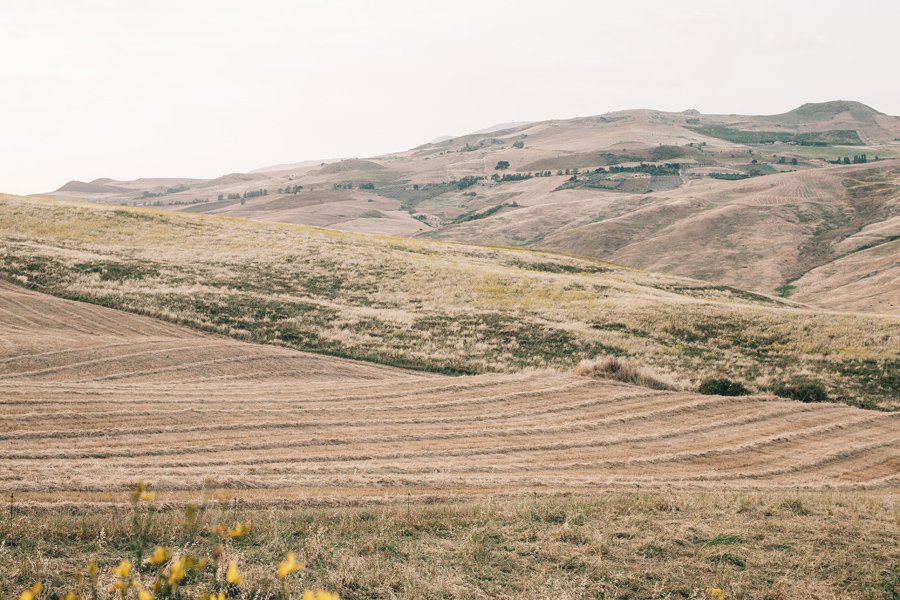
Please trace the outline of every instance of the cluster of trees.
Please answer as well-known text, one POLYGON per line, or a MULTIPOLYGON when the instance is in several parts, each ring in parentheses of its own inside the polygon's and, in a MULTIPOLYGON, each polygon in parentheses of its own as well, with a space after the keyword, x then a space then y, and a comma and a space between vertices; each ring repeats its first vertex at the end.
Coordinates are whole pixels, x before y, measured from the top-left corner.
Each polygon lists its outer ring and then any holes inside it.
POLYGON ((713 172, 709 173, 709 177, 715 179, 728 180, 730 181, 747 179, 753 176, 747 173, 725 173, 713 172))
POLYGON ((456 182, 455 182, 457 187, 461 190, 465 189, 474 185, 485 178, 482 176, 465 176, 456 182))
POLYGON ((289 194, 296 194, 300 193, 303 189, 303 185, 296 185, 292 186, 288 186, 284 188, 278 188, 278 193, 289 194))
POLYGON ((531 178, 534 176, 530 173, 512 173, 510 174, 504 174, 501 178, 498 174, 493 174, 492 177, 493 180, 499 182, 517 181, 526 180, 531 178))
POLYGON ((502 161, 498 161, 495 167, 495 170, 504 170, 509 168, 510 167, 510 163, 509 162, 505 160, 500 160, 502 161))
POLYGON ((159 192, 155 192, 145 191, 142 194, 142 198, 150 198, 163 196, 168 194, 172 194, 181 192, 186 191, 189 189, 186 185, 182 184, 174 187, 167 188, 163 191, 159 192))
MULTIPOLYGON (((674 175, 676 176, 680 174, 681 167, 681 163, 666 163, 661 165, 642 163, 638 166, 633 167, 621 166, 613 166, 609 167, 608 172, 613 173, 631 172, 642 173, 659 176, 674 175)), ((604 167, 599 167, 593 172, 598 173, 603 173, 607 171, 604 167)))
MULTIPOLYGON (((846 156, 842 158, 839 158, 831 162, 831 164, 861 164, 869 162, 865 153, 860 155, 854 155, 851 163, 851 158, 846 156)), ((877 155, 874 160, 878 160, 877 155)))
MULTIPOLYGON (((344 189, 349 190, 354 188, 353 182, 345 182, 341 183, 337 183, 333 184, 333 190, 340 190, 344 189)), ((372 190, 376 189, 375 184, 370 182, 358 183, 357 187, 362 190, 372 190)))
POLYGON ((263 188, 259 188, 261 189, 246 191, 242 194, 238 193, 218 194, 217 199, 218 201, 229 200, 240 200, 242 205, 246 202, 247 199, 252 198, 265 196, 268 194, 268 190, 263 188))
POLYGON ((494 214, 506 207, 517 207, 520 205, 516 202, 504 203, 490 207, 479 213, 475 210, 466 211, 451 221, 451 223, 456 224, 462 223, 485 218, 494 214))
POLYGON ((153 202, 147 203, 143 203, 144 206, 170 206, 191 205, 209 202, 208 198, 193 198, 195 199, 186 200, 162 201, 158 200, 153 202))
MULTIPOLYGON (((785 156, 781 156, 778 160, 778 164, 787 164, 787 160, 785 156)), ((797 165, 798 163, 798 159, 796 158, 792 158, 791 160, 791 164, 793 165, 797 165)), ((756 162, 755 159, 754 162, 756 162)))
POLYGON ((477 144, 472 144, 467 142, 458 152, 472 152, 483 148, 492 145, 502 145, 504 141, 496 138, 491 138, 489 139, 483 139, 479 140, 477 144))

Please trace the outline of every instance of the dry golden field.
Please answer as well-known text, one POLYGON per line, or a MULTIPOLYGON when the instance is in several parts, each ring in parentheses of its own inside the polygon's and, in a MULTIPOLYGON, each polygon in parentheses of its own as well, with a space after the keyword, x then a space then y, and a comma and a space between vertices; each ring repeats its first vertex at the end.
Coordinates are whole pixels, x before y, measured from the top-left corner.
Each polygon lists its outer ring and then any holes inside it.
MULTIPOLYGON (((205 556, 209 526, 251 522, 247 538, 226 543, 225 556, 240 565, 245 598, 280 594, 273 566, 287 551, 297 551, 306 565, 301 584, 337 591, 342 598, 708 598, 707 589, 722 589, 727 598, 891 598, 898 586, 896 489, 900 483, 900 415, 831 404, 804 404, 760 396, 731 398, 662 391, 548 371, 457 377, 425 374, 225 339, 139 316, 0 284, 0 493, 0 597, 12 597, 38 580, 51 598, 73 589, 72 572, 95 560, 99 565, 102 590, 114 583, 113 567, 136 551, 128 492, 136 479, 151 481, 155 497, 139 543, 205 556), (181 508, 193 502, 201 511, 189 527, 181 508)), ((139 560, 134 576, 143 588, 151 585, 155 569, 139 560)))
MULTIPOLYGON (((139 545, 217 561, 203 577, 224 580, 227 561, 238 563, 245 580, 230 598, 282 598, 273 565, 293 550, 308 566, 294 586, 334 590, 343 598, 691 598, 774 599, 894 598, 898 590, 898 492, 900 461, 897 397, 898 321, 896 317, 828 312, 734 288, 548 253, 349 234, 297 226, 3 196, 0 206, 0 303, 0 597, 13 597, 39 581, 50 599, 73 590, 74 571, 96 560, 103 590, 117 582, 111 571, 139 545), (666 391, 574 374, 580 360, 613 355, 629 361, 666 391), (799 403, 765 394, 776 383, 796 379, 822 381, 836 403, 799 403), (701 379, 721 375, 745 382, 757 394, 725 398, 692 392, 701 379), (136 537, 127 495, 136 480, 149 481, 158 499, 140 512, 143 531, 136 537), (216 524, 252 523, 247 537, 217 547, 216 524), (198 518, 186 529, 184 509, 199 505, 198 518)), ((133 581, 149 588, 156 571, 137 555, 133 581)), ((206 584, 188 578, 182 591, 193 598, 206 584)))
POLYGON ((831 404, 805 404, 760 396, 726 397, 659 391, 615 382, 546 371, 464 377, 425 375, 201 335, 150 319, 46 296, 1 284, 0 325, 6 331, 0 373, 0 492, 26 502, 112 502, 137 479, 151 481, 173 501, 192 501, 202 489, 211 496, 263 503, 302 499, 349 504, 415 498, 440 500, 530 493, 593 492, 612 488, 739 490, 894 490, 900 482, 900 415, 831 404))
MULTIPOLYGON (((241 598, 280 598, 274 566, 290 550, 306 563, 299 584, 336 591, 343 600, 416 599, 666 599, 711 600, 707 590, 720 589, 728 600, 892 600, 900 590, 900 555, 897 530, 898 506, 895 496, 849 493, 613 492, 580 497, 479 500, 463 504, 424 504, 317 508, 301 502, 277 509, 213 502, 202 504, 193 525, 185 527, 184 511, 167 503, 165 492, 159 495, 146 543, 171 548, 177 555, 201 552, 208 543, 205 527, 219 523, 251 522, 250 534, 243 540, 226 543, 225 554, 238 564, 244 580, 241 598)), ((4 509, 0 523, 0 593, 5 599, 41 580, 48 595, 87 586, 74 586, 71 573, 93 560, 100 566, 99 584, 104 590, 116 580, 110 573, 121 558, 134 557, 130 507, 17 507, 11 520, 4 509)), ((153 580, 154 569, 148 565, 135 573, 145 587, 153 580)), ((186 597, 193 597, 194 586, 188 583, 186 597)))
POLYGON ((615 354, 653 370, 675 389, 690 391, 705 377, 726 377, 743 382, 753 391, 764 392, 786 382, 812 379, 822 384, 834 400, 866 407, 897 408, 899 383, 900 318, 813 310, 789 301, 689 279, 649 273, 603 262, 532 251, 471 246, 338 232, 300 226, 6 196, 0 199, 0 273, 6 280, 38 290, 152 316, 241 339, 413 369, 460 374, 517 372, 530 368, 572 369, 580 360, 615 354))

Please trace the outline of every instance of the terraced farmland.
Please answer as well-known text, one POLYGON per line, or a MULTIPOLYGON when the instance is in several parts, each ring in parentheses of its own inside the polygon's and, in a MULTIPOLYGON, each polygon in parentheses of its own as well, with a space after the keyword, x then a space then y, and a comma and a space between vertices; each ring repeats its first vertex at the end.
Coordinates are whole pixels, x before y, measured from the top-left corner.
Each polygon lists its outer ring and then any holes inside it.
POLYGON ((136 478, 151 481, 172 501, 195 501, 204 487, 212 497, 235 497, 262 503, 301 498, 325 502, 367 502, 402 499, 444 499, 621 488, 756 489, 850 489, 895 488, 900 481, 900 416, 829 404, 809 405, 763 397, 730 398, 662 391, 548 371, 457 377, 422 374, 207 336, 147 318, 50 297, 4 284, 0 288, 0 326, 5 332, 0 360, 0 490, 23 501, 117 501, 136 478))

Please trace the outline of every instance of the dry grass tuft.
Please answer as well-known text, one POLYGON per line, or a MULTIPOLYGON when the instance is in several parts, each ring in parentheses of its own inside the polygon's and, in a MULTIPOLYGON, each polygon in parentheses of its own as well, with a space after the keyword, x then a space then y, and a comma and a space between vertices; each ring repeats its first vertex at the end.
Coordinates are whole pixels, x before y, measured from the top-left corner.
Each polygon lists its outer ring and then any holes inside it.
POLYGON ((601 379, 609 379, 638 385, 657 390, 674 390, 678 387, 669 379, 655 373, 649 368, 637 366, 630 362, 616 357, 603 357, 593 360, 584 360, 577 365, 574 371, 576 375, 601 379))

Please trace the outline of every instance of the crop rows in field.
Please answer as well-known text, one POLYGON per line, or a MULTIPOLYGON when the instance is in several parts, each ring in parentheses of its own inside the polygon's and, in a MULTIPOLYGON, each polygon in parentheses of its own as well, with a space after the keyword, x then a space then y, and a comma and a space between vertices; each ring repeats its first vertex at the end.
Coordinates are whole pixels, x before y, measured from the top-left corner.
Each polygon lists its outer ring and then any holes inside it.
POLYGON ((64 501, 117 500, 136 478, 149 481, 175 499, 196 499, 204 487, 212 494, 264 500, 302 498, 334 501, 403 498, 408 494, 436 498, 533 492, 584 491, 622 486, 745 489, 895 487, 900 479, 900 416, 828 404, 810 405, 753 397, 731 398, 660 391, 546 371, 455 378, 420 374, 204 336, 146 318, 44 296, 3 285, 0 289, 0 326, 7 333, 0 358, 0 491, 27 500, 64 501))

